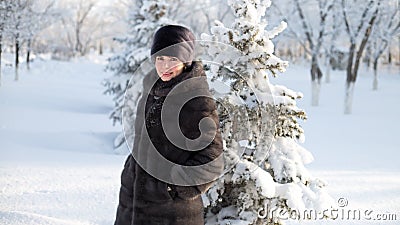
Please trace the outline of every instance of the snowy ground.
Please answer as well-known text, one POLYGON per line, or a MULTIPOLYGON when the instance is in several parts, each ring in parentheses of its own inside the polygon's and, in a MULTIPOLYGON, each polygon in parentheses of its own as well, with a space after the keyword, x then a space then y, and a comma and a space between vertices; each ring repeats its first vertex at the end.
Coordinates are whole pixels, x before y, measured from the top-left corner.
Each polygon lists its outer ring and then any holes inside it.
MULTIPOLYGON (((112 107, 111 97, 102 95, 104 89, 100 83, 108 74, 103 71, 105 60, 97 57, 91 57, 67 62, 48 61, 36 60, 29 72, 22 66, 20 73, 20 80, 15 82, 12 68, 3 67, 3 81, 0 90, 0 224, 27 224, 34 225, 85 224, 108 225, 113 223, 116 208, 119 185, 119 176, 126 156, 115 155, 112 150, 112 140, 121 127, 113 127, 108 119, 108 114, 112 107)), ((306 141, 303 145, 315 155, 315 161, 308 166, 315 175, 327 181, 329 191, 335 199, 344 198, 348 205, 342 209, 349 210, 372 210, 371 220, 359 220, 313 221, 312 224, 398 224, 400 217, 400 171, 398 146, 396 138, 400 106, 398 106, 400 77, 395 68, 382 70, 380 90, 375 92, 371 90, 372 82, 369 72, 364 71, 357 82, 352 115, 343 115, 344 75, 335 71, 332 75, 332 83, 323 85, 321 91, 321 107, 310 107, 310 89, 308 69, 302 66, 292 66, 286 74, 274 81, 304 93, 305 99, 300 101, 299 105, 307 110, 309 119, 303 123, 306 133, 306 141), (397 221, 382 221, 374 220, 379 212, 386 215, 397 214, 397 221)), ((290 220, 289 224, 299 224, 295 221, 290 220)))
POLYGON ((88 59, 80 59, 72 63, 38 60, 33 64, 30 73, 22 66, 20 80, 17 82, 13 81, 14 75, 10 69, 5 68, 4 72, 3 85, 0 90, 0 224, 112 224, 119 187, 119 177, 125 156, 114 155, 112 151, 113 138, 120 128, 111 125, 108 115, 113 106, 109 96, 102 95, 103 87, 99 84, 108 75, 103 72, 104 60, 96 62, 88 59))

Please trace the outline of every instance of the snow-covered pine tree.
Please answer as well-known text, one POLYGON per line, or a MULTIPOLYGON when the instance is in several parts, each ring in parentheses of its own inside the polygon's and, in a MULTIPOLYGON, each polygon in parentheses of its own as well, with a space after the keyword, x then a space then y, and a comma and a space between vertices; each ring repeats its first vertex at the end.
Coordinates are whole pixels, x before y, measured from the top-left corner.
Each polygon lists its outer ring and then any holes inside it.
POLYGON ((283 220, 275 213, 296 210, 300 212, 306 209, 319 210, 330 209, 333 202, 331 198, 324 189, 325 184, 311 175, 307 170, 304 165, 311 162, 313 158, 309 152, 299 144, 304 140, 303 130, 298 123, 298 119, 307 119, 304 111, 296 106, 296 99, 301 98, 302 94, 291 90, 283 86, 270 84, 268 75, 274 76, 279 72, 284 72, 288 64, 274 55, 274 45, 271 40, 286 28, 286 23, 282 23, 277 27, 271 30, 266 30, 267 23, 264 16, 267 9, 272 3, 268 0, 227 0, 236 17, 230 28, 218 21, 211 29, 211 34, 202 34, 209 56, 214 62, 210 64, 210 72, 213 80, 221 80, 230 85, 230 94, 224 94, 218 95, 217 89, 215 94, 218 104, 222 133, 224 141, 225 163, 227 168, 232 167, 204 196, 207 211, 206 218, 207 224, 282 224, 283 220), (235 101, 233 96, 239 96, 241 101, 235 101), (230 50, 227 46, 232 46, 230 50))
MULTIPOLYGON (((139 69, 143 63, 147 60, 150 55, 150 47, 153 34, 161 26, 173 23, 168 18, 168 13, 170 5, 167 0, 145 0, 140 2, 132 1, 132 7, 129 11, 129 29, 128 36, 124 38, 115 38, 119 42, 124 46, 124 51, 110 58, 107 69, 114 72, 114 76, 105 80, 104 84, 107 88, 105 93, 114 95, 115 108, 110 115, 110 119, 112 119, 114 124, 118 122, 126 124, 134 124, 136 112, 136 106, 141 94, 143 78, 145 74, 135 71, 139 69), (124 96, 126 92, 126 96, 124 105, 124 96), (134 73, 136 77, 131 77, 134 73)), ((114 142, 114 146, 117 152, 127 152, 126 148, 123 144, 126 138, 129 144, 133 144, 133 139, 134 131, 133 126, 126 126, 124 131, 117 136, 114 142)))

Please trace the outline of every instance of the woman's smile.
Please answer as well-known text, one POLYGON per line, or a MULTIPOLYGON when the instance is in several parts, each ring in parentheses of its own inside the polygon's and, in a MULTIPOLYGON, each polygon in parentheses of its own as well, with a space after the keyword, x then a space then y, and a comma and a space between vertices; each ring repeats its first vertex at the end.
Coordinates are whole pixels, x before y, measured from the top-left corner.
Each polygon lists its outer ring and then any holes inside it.
POLYGON ((162 74, 162 77, 168 77, 173 75, 173 72, 166 72, 162 74))

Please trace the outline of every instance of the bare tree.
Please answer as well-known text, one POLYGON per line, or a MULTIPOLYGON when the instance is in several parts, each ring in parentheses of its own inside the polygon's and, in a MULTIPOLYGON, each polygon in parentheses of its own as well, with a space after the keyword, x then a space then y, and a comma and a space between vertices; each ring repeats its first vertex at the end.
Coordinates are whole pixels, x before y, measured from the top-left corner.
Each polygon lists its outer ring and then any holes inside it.
POLYGON ((361 4, 366 2, 357 0, 351 1, 350 5, 347 0, 342 0, 341 2, 343 18, 347 34, 350 40, 349 51, 348 49, 349 55, 347 65, 346 74, 345 107, 344 114, 351 114, 352 110, 352 103, 355 84, 362 55, 372 31, 372 27, 374 26, 378 13, 381 0, 369 0, 367 4, 361 4), (359 19, 356 19, 357 17, 356 13, 358 13, 360 8, 362 13, 359 19))
POLYGON ((91 41, 90 46, 98 50, 99 54, 103 52, 103 47, 106 47, 107 44, 110 45, 111 41, 115 43, 113 40, 116 36, 122 36, 126 35, 127 14, 128 2, 124 1, 120 1, 116 3, 111 4, 113 5, 98 6, 94 9, 91 17, 87 21, 88 24, 93 24, 85 32, 91 34, 91 41))
MULTIPOLYGON (((5 37, 2 35, 7 34, 8 38, 11 39, 15 47, 15 80, 19 80, 19 68, 21 51, 25 43, 27 47, 26 52, 27 67, 29 68, 31 45, 35 36, 43 29, 46 20, 45 16, 53 4, 53 2, 32 0, 18 0, 16 1, 5 0, 1 1, 2 8, 1 11, 6 11, 1 16, 2 19, 0 23, 1 34, 0 41, 5 37), (6 30, 8 32, 2 32, 6 30), (42 6, 48 4, 44 7, 42 6)), ((2 43, 0 47, 1 49, 2 43)))
MULTIPOLYGON (((377 19, 375 27, 374 32, 371 36, 371 40, 369 43, 369 48, 371 51, 371 55, 373 66, 374 75, 373 84, 373 90, 378 90, 378 62, 382 55, 389 45, 395 36, 399 32, 400 26, 399 10, 391 4, 390 4, 385 4, 384 8, 380 12, 377 19)), ((395 3, 396 2, 390 2, 395 3)))
POLYGON ((78 8, 76 12, 75 27, 75 46, 74 50, 82 55, 86 54, 86 47, 88 43, 89 41, 90 43, 90 35, 84 44, 82 38, 81 40, 81 35, 85 20, 87 19, 89 14, 93 8, 95 4, 94 2, 81 0, 79 3, 78 8))
MULTIPOLYGON (((67 2, 69 11, 65 12, 61 19, 62 24, 64 28, 68 45, 71 51, 75 54, 85 55, 88 49, 89 45, 92 41, 92 32, 86 32, 87 29, 95 25, 88 23, 96 2, 92 0, 79 0, 76 2, 67 2)), ((96 24, 95 28, 99 28, 96 24)), ((60 6, 65 8, 66 6, 60 6)))
POLYGON ((277 3, 272 3, 279 16, 288 22, 289 37, 298 41, 298 42, 303 48, 307 54, 311 56, 311 66, 310 71, 312 86, 312 97, 311 104, 316 107, 319 103, 319 96, 321 85, 321 79, 323 75, 320 65, 319 60, 324 41, 326 37, 329 33, 327 31, 329 16, 334 5, 334 1, 326 0, 321 0, 317 1, 313 0, 306 1, 296 0, 288 0, 285 5, 281 2, 277 3))
POLYGON ((325 81, 326 83, 330 83, 331 75, 330 73, 332 68, 331 67, 331 62, 334 60, 336 47, 336 41, 341 33, 342 33, 342 29, 341 16, 337 14, 341 11, 339 10, 338 9, 338 4, 335 2, 332 9, 332 19, 331 26, 327 27, 330 28, 329 35, 328 33, 329 40, 325 42, 324 46, 325 50, 325 62, 326 70, 324 75, 325 77, 325 81))
POLYGON ((196 35, 197 33, 199 37, 201 33, 207 32, 214 24, 214 21, 217 20, 224 22, 228 22, 226 19, 230 20, 229 22, 232 22, 233 15, 231 10, 224 0, 215 1, 209 0, 174 0, 175 4, 179 4, 180 7, 170 7, 169 15, 177 22, 185 25, 191 28, 196 35))
POLYGON ((27 69, 29 70, 31 58, 32 45, 36 36, 40 31, 44 29, 48 26, 53 22, 50 18, 57 13, 51 11, 54 5, 54 0, 49 2, 41 1, 41 4, 36 0, 32 0, 33 4, 29 6, 28 10, 30 15, 29 26, 27 26, 26 37, 25 36, 26 42, 26 61, 27 69))
POLYGON ((28 32, 28 28, 31 24, 30 23, 31 12, 30 9, 33 3, 33 0, 17 0, 12 2, 10 9, 11 13, 10 26, 10 33, 12 37, 14 42, 15 52, 15 80, 18 81, 19 79, 19 65, 20 61, 19 60, 20 52, 22 44, 26 37, 28 32))
POLYGON ((300 0, 295 1, 297 11, 299 15, 304 33, 306 38, 305 41, 309 48, 311 55, 311 68, 312 92, 312 106, 319 106, 319 94, 321 85, 322 71, 321 71, 318 59, 321 48, 326 32, 327 17, 333 6, 334 1, 322 0, 318 1, 318 9, 319 15, 318 19, 319 24, 319 28, 316 35, 314 35, 315 31, 312 26, 308 25, 312 22, 308 21, 304 14, 303 10, 300 4, 300 0))
POLYGON ((2 63, 1 58, 2 60, 2 55, 3 41, 7 32, 9 32, 8 28, 10 20, 9 21, 12 5, 12 1, 10 0, 1 0, 0 3, 0 85, 1 87, 2 80, 1 67, 2 63))

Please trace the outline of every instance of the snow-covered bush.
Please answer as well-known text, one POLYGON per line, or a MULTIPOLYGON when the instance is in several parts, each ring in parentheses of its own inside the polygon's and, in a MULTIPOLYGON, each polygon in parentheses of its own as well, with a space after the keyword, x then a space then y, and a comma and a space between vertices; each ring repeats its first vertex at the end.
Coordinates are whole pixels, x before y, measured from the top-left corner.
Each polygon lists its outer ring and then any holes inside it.
POLYGON ((113 71, 115 75, 103 81, 106 88, 105 93, 114 95, 115 108, 110 115, 110 119, 112 119, 114 124, 118 122, 126 124, 131 124, 132 126, 124 126, 125 130, 119 134, 114 143, 117 152, 126 152, 126 147, 124 144, 125 138, 129 145, 133 144, 133 139, 134 131, 133 127, 136 113, 136 105, 140 98, 142 90, 142 81, 145 74, 135 71, 141 68, 142 64, 147 60, 150 55, 151 42, 153 35, 158 28, 164 25, 173 23, 168 18, 168 8, 171 4, 164 0, 145 0, 140 5, 135 1, 129 11, 129 32, 127 37, 114 39, 124 45, 124 51, 110 58, 107 69, 113 71), (126 101, 124 104, 124 94, 126 101), (135 73, 135 77, 131 76, 135 73))

